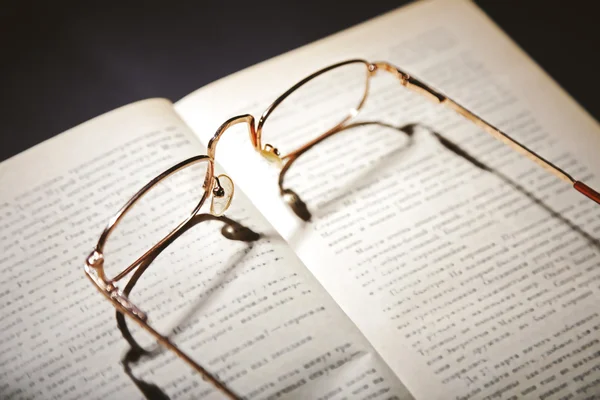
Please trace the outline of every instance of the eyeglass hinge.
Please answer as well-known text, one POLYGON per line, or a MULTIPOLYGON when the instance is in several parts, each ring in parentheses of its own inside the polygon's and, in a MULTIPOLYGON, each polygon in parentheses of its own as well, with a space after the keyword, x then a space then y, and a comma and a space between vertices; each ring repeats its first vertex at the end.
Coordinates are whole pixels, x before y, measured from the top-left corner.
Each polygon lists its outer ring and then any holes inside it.
POLYGON ((143 321, 146 322, 148 318, 146 313, 141 310, 131 302, 123 292, 117 288, 112 282, 110 285, 107 285, 107 291, 109 292, 110 298, 114 300, 122 307, 143 321))
POLYGON ((98 250, 94 249, 87 258, 86 261, 87 265, 95 269, 99 268, 103 265, 104 259, 103 255, 98 250))
POLYGON ((400 80, 400 83, 404 86, 406 86, 410 77, 408 74, 403 72, 394 66, 386 62, 376 62, 369 65, 369 70, 371 74, 375 74, 379 70, 385 71, 390 73, 400 80))
POLYGON ((117 302, 122 308, 131 313, 143 321, 147 321, 147 314, 134 305, 127 297, 113 282, 106 279, 102 268, 104 260, 102 253, 95 249, 88 257, 86 260, 86 271, 88 275, 96 284, 100 290, 113 300, 117 302))

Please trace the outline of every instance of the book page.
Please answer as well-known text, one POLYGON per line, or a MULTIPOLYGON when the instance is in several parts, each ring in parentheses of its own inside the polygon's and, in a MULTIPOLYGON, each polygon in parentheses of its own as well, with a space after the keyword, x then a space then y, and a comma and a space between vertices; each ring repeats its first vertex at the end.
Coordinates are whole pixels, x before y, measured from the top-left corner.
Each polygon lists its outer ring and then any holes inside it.
MULTIPOLYGON (((286 174, 285 185, 300 196, 313 215, 309 224, 299 219, 282 200, 277 183, 279 169, 252 150, 245 126, 234 126, 220 141, 216 158, 249 198, 295 249, 302 260, 365 335, 417 399, 586 398, 600 392, 599 353, 600 207, 566 184, 454 113, 405 90, 393 77, 379 72, 371 81, 370 95, 357 119, 370 122, 336 134, 302 155, 286 174)), ((600 186, 599 169, 600 130, 597 124, 470 1, 419 2, 236 74, 196 91, 175 107, 205 144, 222 121, 240 113, 252 113, 257 119, 274 99, 305 76, 332 63, 354 58, 391 62, 446 94, 596 189, 600 186)), ((331 109, 345 101, 350 88, 313 85, 311 93, 293 108, 272 146, 282 147, 318 124, 318 110, 331 109)))
MULTIPOLYGON (((3 399, 212 398, 224 397, 168 350, 136 361, 117 326, 114 309, 84 275, 83 264, 109 219, 145 183, 166 168, 204 150, 166 100, 149 100, 129 105, 88 122, 0 164, 0 248, 0 295, 2 334, 0 344, 0 395, 3 399)), ((229 216, 261 236, 250 241, 232 241, 221 235, 222 221, 208 221, 196 225, 161 253, 140 280, 129 298, 148 314, 150 324, 158 328, 164 320, 173 324, 169 339, 244 398, 311 398, 336 399, 352 396, 375 399, 407 399, 412 398, 370 345, 281 239, 238 190, 229 216)), ((197 188, 179 187, 162 197, 163 206, 131 228, 140 242, 152 230, 163 225, 176 226, 174 210, 183 206, 186 197, 197 196, 197 188)), ((142 331, 129 322, 130 330, 139 345, 147 345, 142 331)), ((122 246, 124 252, 137 251, 136 244, 122 246)), ((108 261, 112 254, 105 248, 108 261)))

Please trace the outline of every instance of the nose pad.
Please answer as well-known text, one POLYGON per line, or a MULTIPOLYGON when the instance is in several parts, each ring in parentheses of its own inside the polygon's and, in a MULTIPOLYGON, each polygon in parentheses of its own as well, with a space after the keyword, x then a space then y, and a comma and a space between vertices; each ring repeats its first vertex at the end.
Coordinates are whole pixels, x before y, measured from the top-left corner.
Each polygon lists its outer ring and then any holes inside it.
POLYGON ((269 144, 266 144, 262 150, 260 150, 260 154, 268 161, 279 166, 281 166, 282 161, 278 149, 269 144))
POLYGON ((212 192, 211 211, 210 209, 211 214, 217 216, 221 216, 229 207, 231 203, 234 192, 234 185, 232 180, 227 175, 223 174, 213 179, 215 180, 212 192))

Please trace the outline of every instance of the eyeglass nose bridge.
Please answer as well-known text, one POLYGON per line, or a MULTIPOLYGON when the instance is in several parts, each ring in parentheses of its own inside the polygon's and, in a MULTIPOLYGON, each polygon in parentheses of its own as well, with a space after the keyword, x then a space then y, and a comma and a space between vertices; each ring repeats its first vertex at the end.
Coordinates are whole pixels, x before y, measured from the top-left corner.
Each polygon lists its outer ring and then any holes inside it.
POLYGON ((255 125, 255 121, 253 116, 249 114, 244 114, 231 118, 223 123, 217 130, 213 137, 209 140, 207 148, 207 153, 210 158, 214 160, 216 156, 216 151, 217 145, 220 139, 223 135, 226 130, 235 125, 242 123, 247 124, 248 126, 250 140, 253 146, 258 149, 258 142, 259 144, 258 134, 255 125))

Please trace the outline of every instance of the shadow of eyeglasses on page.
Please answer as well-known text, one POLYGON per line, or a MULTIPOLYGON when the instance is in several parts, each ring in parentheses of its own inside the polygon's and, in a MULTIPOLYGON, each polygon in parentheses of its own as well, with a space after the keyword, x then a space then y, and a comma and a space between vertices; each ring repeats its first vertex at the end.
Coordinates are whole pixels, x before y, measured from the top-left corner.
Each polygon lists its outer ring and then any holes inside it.
MULTIPOLYGON (((332 139, 339 139, 340 133, 348 132, 362 128, 381 128, 390 129, 402 133, 406 141, 391 151, 387 152, 379 159, 360 171, 360 174, 354 177, 352 180, 336 190, 339 194, 350 192, 354 186, 368 179, 389 159, 393 157, 396 161, 414 144, 412 124, 399 127, 384 122, 376 121, 362 121, 349 124, 341 128, 332 135, 325 137, 319 144, 332 139)), ((284 200, 298 217, 305 222, 310 222, 314 216, 319 215, 313 211, 310 211, 306 202, 304 202, 298 193, 289 187, 284 187, 284 182, 287 174, 295 163, 304 156, 314 153, 314 149, 318 149, 322 147, 308 147, 305 151, 297 154, 284 165, 279 175, 279 180, 280 194, 284 200)), ((331 199, 319 203, 320 216, 325 208, 336 203, 336 199, 331 199)))
MULTIPOLYGON (((310 152, 313 148, 299 154, 285 165, 280 174, 279 179, 280 190, 284 199, 297 216, 306 224, 312 221, 313 217, 323 217, 333 208, 339 205, 344 193, 349 193, 354 186, 370 177, 389 160, 394 156, 394 162, 398 162, 398 157, 416 145, 414 138, 416 130, 424 130, 434 137, 444 149, 465 160, 478 169, 495 176, 510 187, 519 192, 554 218, 568 227, 587 241, 591 247, 592 246, 600 250, 600 241, 587 233, 574 223, 556 211, 526 188, 496 169, 487 165, 470 154, 460 146, 430 127, 419 123, 411 123, 398 126, 378 121, 366 121, 350 124, 340 129, 340 132, 349 129, 368 126, 376 126, 393 129, 405 135, 408 140, 403 146, 395 148, 364 169, 350 182, 338 189, 338 195, 319 204, 318 210, 311 212, 308 206, 296 192, 290 188, 284 188, 285 175, 296 161, 304 155, 310 152)), ((296 240, 292 237, 291 241, 296 240)))
MULTIPOLYGON (((192 218, 189 224, 152 253, 148 260, 138 267, 124 289, 124 293, 128 295, 155 259, 187 231, 203 222, 218 221, 225 223, 220 230, 221 235, 228 240, 243 242, 247 244, 243 251, 237 250, 224 266, 220 268, 226 274, 220 274, 219 279, 211 280, 211 284, 205 289, 203 293, 212 293, 223 284, 227 278, 253 247, 253 243, 262 238, 260 234, 225 216, 214 216, 210 214, 198 214, 192 218)), ((157 385, 146 381, 135 376, 131 367, 141 362, 152 359, 168 350, 157 343, 151 349, 147 349, 138 342, 130 330, 125 316, 117 310, 116 314, 117 326, 130 347, 121 359, 121 363, 125 373, 148 400, 163 400, 171 398, 157 385)), ((178 318, 176 322, 169 329, 165 337, 171 340, 182 330, 182 326, 201 310, 203 305, 210 296, 200 297, 187 307, 187 312, 178 318)))
POLYGON ((581 229, 581 228, 552 208, 541 199, 528 190, 523 186, 513 180, 498 170, 491 167, 478 160, 456 144, 432 129, 427 128, 439 141, 444 147, 458 156, 468 161, 476 167, 498 177, 502 181, 506 184, 522 194, 535 204, 541 208, 552 217, 564 224, 588 242, 592 246, 600 251, 600 241, 581 229))

